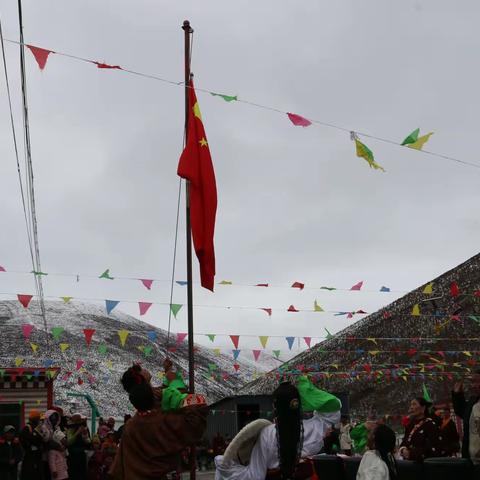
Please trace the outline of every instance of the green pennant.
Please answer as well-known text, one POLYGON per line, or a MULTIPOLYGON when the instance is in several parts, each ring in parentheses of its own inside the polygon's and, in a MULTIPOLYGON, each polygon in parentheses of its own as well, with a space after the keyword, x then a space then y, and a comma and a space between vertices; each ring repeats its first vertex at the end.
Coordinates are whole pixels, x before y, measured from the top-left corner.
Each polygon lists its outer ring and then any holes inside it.
POLYGON ((211 342, 214 342, 215 338, 216 335, 214 334, 207 334, 207 336, 211 342))
POLYGON ((322 286, 322 287, 319 288, 321 289, 331 291, 333 291, 337 289, 333 287, 322 286))
POLYGON ((33 377, 31 374, 28 374, 24 376, 26 377, 29 382, 33 377))
POLYGON ((32 270, 31 273, 37 276, 45 276, 49 274, 47 273, 45 273, 40 271, 36 271, 32 270))
POLYGON ((0 369, 0 377, 1 377, 3 378, 5 374, 5 369, 0 369))
POLYGON ((55 370, 47 370, 47 376, 51 379, 55 376, 55 372, 56 374, 55 370))
POLYGON ((233 96, 226 95, 213 92, 210 92, 211 95, 220 97, 225 101, 227 102, 238 101, 238 97, 237 95, 233 96))
POLYGON ((104 354, 108 353, 107 352, 107 346, 103 344, 101 345, 99 345, 98 349, 99 353, 104 354))
POLYGON ((334 337, 333 336, 325 326, 324 328, 327 334, 326 339, 330 339, 334 337))
POLYGON ((215 370, 217 367, 217 365, 215 364, 208 364, 208 367, 210 371, 215 370))
POLYGON ((406 137, 401 144, 402 146, 415 143, 418 139, 418 137, 420 129, 418 128, 415 130, 406 137))
POLYGON ((272 352, 277 359, 279 359, 280 353, 282 351, 278 350, 273 350, 272 352))
POLYGON ((52 330, 52 334, 55 340, 59 340, 60 335, 63 333, 64 329, 63 327, 53 327, 52 330))
POLYGON ((146 346, 143 348, 143 352, 146 357, 150 356, 152 353, 153 347, 151 346, 146 346))
POLYGON ((112 280, 115 278, 113 277, 111 277, 109 271, 109 269, 105 270, 99 277, 100 278, 112 280))
POLYGON ((177 318, 177 315, 180 310, 181 309, 183 305, 181 304, 171 304, 170 307, 171 311, 175 318, 177 318))

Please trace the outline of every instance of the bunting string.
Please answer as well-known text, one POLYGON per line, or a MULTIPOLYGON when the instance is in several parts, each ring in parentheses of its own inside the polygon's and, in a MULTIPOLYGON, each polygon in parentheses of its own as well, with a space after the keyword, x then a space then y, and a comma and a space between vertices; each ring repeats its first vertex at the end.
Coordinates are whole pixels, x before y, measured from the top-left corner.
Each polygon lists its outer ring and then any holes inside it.
MULTIPOLYGON (((439 158, 465 166, 480 169, 480 164, 464 160, 448 155, 423 149, 423 146, 433 132, 418 138, 413 134, 418 133, 417 129, 402 142, 374 135, 321 120, 312 119, 274 107, 240 98, 236 95, 227 95, 196 87, 196 90, 222 99, 227 102, 239 102, 257 108, 270 111, 287 117, 294 126, 307 127, 313 124, 348 133, 358 142, 358 135, 367 138, 392 145, 410 148, 434 157, 439 158)), ((40 69, 44 69, 49 55, 53 54, 69 58, 78 61, 95 65, 99 69, 106 69, 119 71, 140 77, 158 81, 169 85, 185 87, 183 81, 175 81, 159 76, 133 70, 117 65, 97 61, 55 50, 55 51, 4 38, 8 42, 14 44, 25 46, 30 49, 36 60, 40 69)), ((357 155, 366 159, 372 168, 383 170, 374 160, 372 152, 367 148, 360 155, 357 142, 357 155)))

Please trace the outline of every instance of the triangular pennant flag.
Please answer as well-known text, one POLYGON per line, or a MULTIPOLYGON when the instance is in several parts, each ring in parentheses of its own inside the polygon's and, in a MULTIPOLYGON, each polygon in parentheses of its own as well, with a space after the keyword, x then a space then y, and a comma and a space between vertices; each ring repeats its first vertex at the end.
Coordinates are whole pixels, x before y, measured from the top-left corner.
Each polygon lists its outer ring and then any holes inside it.
POLYGON ((24 359, 20 357, 16 357, 15 360, 15 365, 17 368, 21 366, 23 364, 24 360, 24 359))
POLYGON ((423 147, 430 137, 435 132, 431 132, 427 134, 418 138, 415 142, 407 145, 408 148, 416 149, 417 150, 422 150, 423 147))
POLYGON ((177 344, 181 344, 184 341, 188 334, 186 333, 177 333, 176 340, 177 344))
POLYGON ((272 309, 270 308, 262 308, 260 309, 264 311, 270 316, 272 315, 272 309))
POLYGON ((101 345, 99 345, 98 349, 99 353, 104 354, 108 353, 107 352, 107 346, 103 344, 101 345))
POLYGON ((230 335, 231 341, 232 339, 233 344, 235 347, 235 349, 238 349, 239 344, 239 340, 240 336, 238 335, 230 335))
POLYGON ((415 304, 412 309, 412 311, 411 315, 414 316, 420 316, 420 308, 418 304, 415 304))
POLYGON ((53 327, 52 330, 53 339, 58 340, 61 334, 63 333, 64 329, 63 327, 53 327))
POLYGON ((459 288, 456 282, 452 282, 450 286, 450 290, 451 296, 455 297, 459 295, 459 288))
POLYGON ((315 298, 314 305, 314 311, 317 312, 323 312, 324 310, 318 303, 316 299, 315 298))
POLYGON ((22 332, 25 340, 28 340, 34 328, 34 326, 30 324, 26 324, 22 325, 22 332))
POLYGON ((265 349, 269 338, 269 336, 259 336, 259 339, 261 344, 263 348, 264 349, 265 349))
POLYGON ((311 121, 299 115, 292 113, 287 113, 287 115, 290 120, 295 126, 299 126, 306 127, 310 126, 312 123, 311 121))
POLYGON ((305 285, 303 284, 305 283, 298 282, 294 282, 291 287, 292 288, 297 288, 301 290, 303 290, 305 285))
POLYGON ((113 367, 113 362, 111 360, 107 360, 106 363, 107 368, 111 370, 113 367))
POLYGON ((406 137, 401 144, 403 146, 415 143, 418 139, 418 137, 420 130, 418 127, 416 130, 415 130, 406 137))
POLYGON ((33 297, 33 295, 30 295, 18 294, 17 297, 19 301, 22 305, 24 308, 28 308, 30 302, 33 297))
POLYGON ((428 390, 425 384, 423 382, 422 386, 423 398, 428 402, 432 402, 432 400, 428 390))
POLYGON ((118 331, 118 334, 122 347, 124 347, 130 332, 124 329, 118 331))
POLYGON ((231 281, 223 280, 219 282, 219 285, 231 285, 234 283, 231 281))
POLYGON ((70 346, 70 344, 66 343, 60 343, 59 346, 61 350, 62 353, 66 351, 70 346))
POLYGON ((432 294, 433 292, 433 283, 430 283, 426 285, 423 291, 424 294, 432 294))
POLYGON ((62 296, 64 297, 60 297, 63 301, 66 305, 67 304, 71 301, 73 297, 67 296, 62 296))
POLYGON ((357 157, 363 158, 367 161, 371 168, 385 172, 384 168, 375 162, 373 153, 366 145, 361 142, 356 138, 355 139, 356 149, 356 153, 357 157))
POLYGON ((380 292, 389 292, 391 291, 389 287, 383 286, 382 286, 380 290, 380 292))
POLYGON ((144 279, 140 279, 140 280, 145 287, 149 290, 151 289, 152 285, 154 280, 144 279))
POLYGON ((186 281, 176 281, 177 284, 181 286, 185 286, 189 283, 186 281))
POLYGON ((47 370, 47 376, 49 379, 53 379, 55 377, 56 373, 56 371, 54 370, 47 370))
POLYGON ((232 350, 234 360, 237 360, 241 351, 242 350, 237 349, 233 349, 235 350, 232 350))
POLYGON ((110 275, 109 269, 107 269, 98 277, 101 279, 107 279, 112 280, 115 278, 111 276, 110 275))
POLYGON ((295 337, 285 337, 289 348, 289 350, 291 350, 294 342, 295 341, 295 337))
POLYGON ((304 340, 308 347, 309 349, 311 346, 311 337, 304 337, 304 340))
POLYGON ((351 287, 350 290, 353 291, 357 291, 361 290, 361 289, 363 285, 363 281, 361 281, 351 287))
POLYGON ((93 336, 96 331, 95 329, 84 329, 83 331, 85 338, 85 339, 87 346, 90 346, 91 342, 93 336))
POLYGON ((122 70, 122 68, 120 66, 116 65, 111 65, 101 62, 94 61, 90 63, 94 63, 99 69, 115 69, 122 70))
POLYGON ((180 310, 181 309, 183 305, 181 304, 171 304, 170 307, 171 311, 175 318, 177 318, 177 315, 180 310))
POLYGON ((261 287, 269 287, 269 284, 267 283, 259 283, 261 284, 257 284, 254 286, 261 287))
POLYGON ((207 334, 207 336, 211 342, 214 342, 215 338, 216 335, 214 334, 207 334))
POLYGON ((224 101, 228 102, 237 101, 239 97, 235 96, 231 96, 217 93, 211 92, 210 93, 211 95, 221 97, 224 101))
POLYGON ((334 287, 331 287, 323 286, 319 288, 323 290, 333 291, 338 290, 334 287))
POLYGON ((140 314, 141 316, 147 313, 152 304, 153 303, 147 302, 138 302, 139 304, 139 308, 140 314))
POLYGON ((272 350, 273 355, 274 355, 278 360, 281 352, 280 350, 279 350, 272 350))
POLYGON ((38 349, 39 348, 37 344, 31 343, 30 344, 31 348, 34 354, 35 353, 36 353, 38 349))
POLYGON ((0 272, 6 272, 5 268, 4 267, 0 265, 0 272))
POLYGON ((240 365, 238 364, 234 364, 233 366, 236 372, 237 370, 237 373, 240 368, 240 365))
POLYGON ((216 356, 219 356, 221 352, 221 349, 219 348, 214 348, 213 351, 216 356))
POLYGON ((147 334, 148 339, 154 343, 157 337, 157 333, 154 331, 149 331, 147 334))
POLYGON ((286 310, 289 312, 299 312, 299 310, 298 310, 293 306, 295 305, 290 305, 288 309, 286 310))
POLYGON ((34 45, 26 45, 27 47, 32 53, 41 71, 45 68, 49 54, 54 52, 50 50, 45 49, 33 46, 34 45))
POLYGON ((109 315, 115 308, 120 302, 115 300, 105 300, 107 314, 109 315))
POLYGON ((255 361, 258 361, 259 357, 261 353, 261 350, 252 350, 252 351, 254 358, 255 361))
POLYGON ((334 338, 333 337, 333 336, 325 326, 324 329, 325 330, 327 334, 326 339, 334 338))
POLYGON ((152 353, 153 349, 154 348, 150 345, 144 347, 143 352, 146 357, 150 356, 152 353))

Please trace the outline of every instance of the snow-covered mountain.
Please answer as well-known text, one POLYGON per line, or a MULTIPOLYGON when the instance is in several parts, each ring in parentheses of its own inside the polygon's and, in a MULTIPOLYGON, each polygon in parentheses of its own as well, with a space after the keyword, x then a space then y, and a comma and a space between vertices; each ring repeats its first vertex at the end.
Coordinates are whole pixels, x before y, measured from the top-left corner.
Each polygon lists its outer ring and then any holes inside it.
MULTIPOLYGON (((134 362, 138 361, 154 375, 153 384, 160 384, 162 364, 166 354, 167 332, 117 310, 108 315, 101 306, 75 302, 46 302, 47 336, 37 301, 32 301, 26 309, 17 301, 0 301, 0 368, 15 367, 21 363, 21 367, 60 367, 61 371, 55 383, 55 395, 58 404, 67 403, 67 392, 89 393, 97 403, 102 415, 120 416, 131 409, 129 402, 119 382, 121 373, 134 362), (84 329, 95 329, 90 346, 86 342, 84 329), (121 345, 119 334, 120 330, 129 331, 125 346, 121 345), (22 325, 34 325, 33 329, 27 340, 22 325), (58 339, 52 335, 52 328, 57 328, 58 339)), ((196 391, 205 395, 210 402, 232 394, 248 380, 258 366, 239 358, 235 363, 239 366, 236 372, 231 356, 219 355, 204 347, 197 346, 195 375, 196 391)), ((176 366, 182 369, 186 377, 188 361, 186 340, 176 345, 176 333, 170 336, 170 346, 175 348, 167 353, 176 366)))

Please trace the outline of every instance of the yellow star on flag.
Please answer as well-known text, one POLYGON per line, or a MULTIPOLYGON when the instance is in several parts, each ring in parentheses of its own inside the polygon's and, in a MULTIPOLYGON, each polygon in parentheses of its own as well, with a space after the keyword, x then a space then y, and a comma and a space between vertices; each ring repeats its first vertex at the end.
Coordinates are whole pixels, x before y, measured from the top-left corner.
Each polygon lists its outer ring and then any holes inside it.
POLYGON ((199 142, 202 147, 204 147, 208 146, 208 144, 207 140, 203 137, 199 142))

